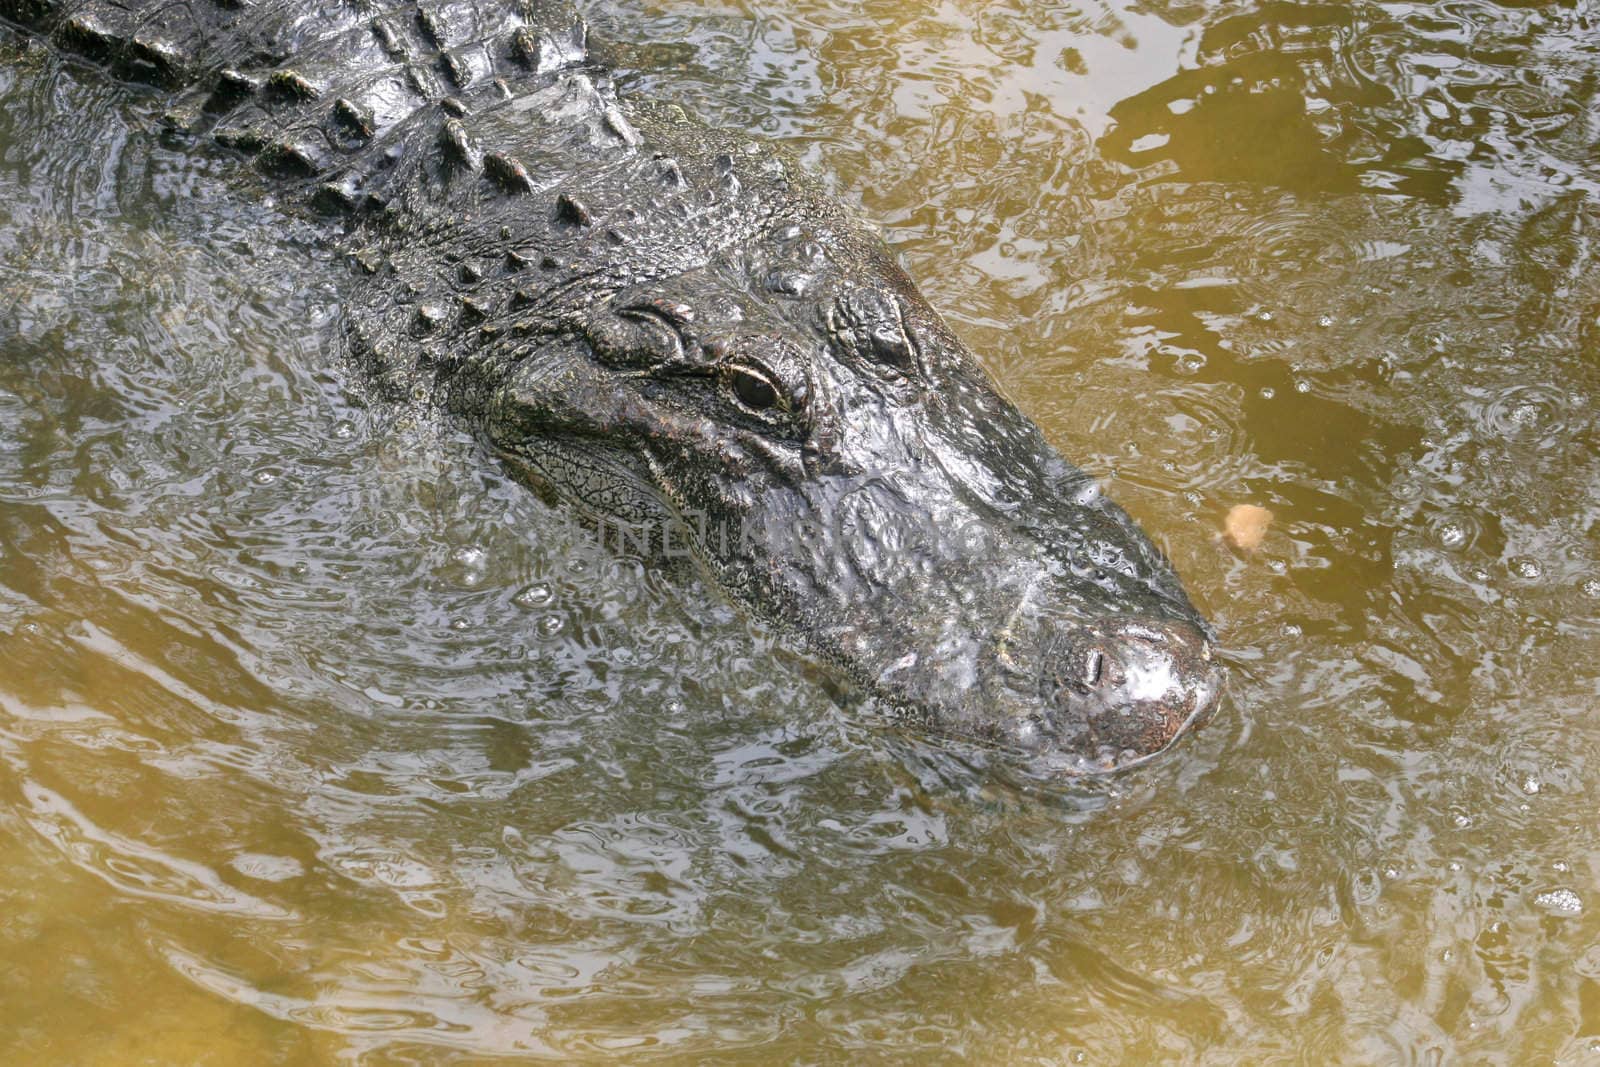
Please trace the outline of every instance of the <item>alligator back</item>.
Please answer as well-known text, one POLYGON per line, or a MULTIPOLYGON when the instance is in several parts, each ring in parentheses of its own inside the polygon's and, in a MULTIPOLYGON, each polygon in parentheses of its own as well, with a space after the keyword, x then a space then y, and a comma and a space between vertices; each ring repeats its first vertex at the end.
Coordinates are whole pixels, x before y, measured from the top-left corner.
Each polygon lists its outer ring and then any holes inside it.
MULTIPOLYGON (((1 15, 131 81, 146 83, 170 94, 169 125, 237 152, 281 196, 346 221, 337 232, 367 277, 349 293, 347 328, 379 391, 441 402, 465 415, 482 416, 483 393, 533 338, 563 332, 577 313, 626 284, 685 269, 767 223, 804 181, 784 154, 690 123, 680 111, 619 101, 608 73, 589 60, 587 28, 568 0, 452 0, 430 3, 317 0, 247 6, 228 0, 67 0, 0 0, 1 15), (655 114, 649 153, 635 124, 655 114)), ((818 202, 812 213, 833 214, 834 205, 818 202)))
POLYGON ((472 157, 471 135, 461 121, 483 103, 527 92, 586 60, 586 29, 566 0, 455 0, 451 3, 381 5, 353 0, 248 5, 228 0, 126 0, 114 4, 100 0, 0 0, 0 14, 132 81, 144 82, 175 93, 168 121, 251 156, 267 174, 303 185, 323 209, 350 211, 383 204, 386 185, 376 178, 401 154, 394 147, 421 125, 450 125, 447 140, 468 162, 485 163, 503 182, 526 180, 516 161, 502 156, 472 157))

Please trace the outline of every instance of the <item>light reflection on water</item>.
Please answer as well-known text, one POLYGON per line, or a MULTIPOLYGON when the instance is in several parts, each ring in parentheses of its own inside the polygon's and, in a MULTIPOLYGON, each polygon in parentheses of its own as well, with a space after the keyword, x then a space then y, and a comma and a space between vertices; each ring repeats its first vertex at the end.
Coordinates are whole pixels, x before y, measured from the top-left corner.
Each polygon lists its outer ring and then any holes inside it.
POLYGON ((370 410, 336 358, 340 271, 308 228, 231 195, 220 163, 152 137, 151 106, 40 54, 8 46, 0 88, 0 814, 0 1048, 37 1062, 436 1060, 448 1051, 553 1057, 944 1058, 994 1062, 1583 1060, 1600 1034, 1596 840, 1597 444, 1596 16, 1591 6, 1252 5, 1049 8, 993 3, 701 6, 632 0, 592 15, 599 30, 635 44, 631 88, 681 100, 716 121, 781 137, 875 220, 1013 396, 1165 544, 1231 648, 1234 700, 1215 724, 1159 764, 1100 786, 1020 791, 970 766, 973 755, 888 733, 830 699, 822 679, 682 576, 592 564, 581 533, 499 476, 469 442, 423 413, 370 410), (1223 513, 1241 501, 1270 506, 1279 520, 1252 554, 1216 542, 1223 513))

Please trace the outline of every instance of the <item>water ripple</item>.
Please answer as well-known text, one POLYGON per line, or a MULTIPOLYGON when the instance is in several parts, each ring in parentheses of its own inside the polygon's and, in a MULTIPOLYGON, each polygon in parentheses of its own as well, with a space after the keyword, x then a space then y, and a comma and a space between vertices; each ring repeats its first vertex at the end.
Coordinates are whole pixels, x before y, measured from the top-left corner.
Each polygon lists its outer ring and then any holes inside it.
POLYGON ((61 794, 27 781, 20 787, 27 807, 26 820, 40 836, 54 846, 72 865, 101 879, 123 894, 190 909, 256 919, 295 920, 296 912, 255 897, 224 883, 212 868, 165 853, 153 847, 97 827, 61 794))

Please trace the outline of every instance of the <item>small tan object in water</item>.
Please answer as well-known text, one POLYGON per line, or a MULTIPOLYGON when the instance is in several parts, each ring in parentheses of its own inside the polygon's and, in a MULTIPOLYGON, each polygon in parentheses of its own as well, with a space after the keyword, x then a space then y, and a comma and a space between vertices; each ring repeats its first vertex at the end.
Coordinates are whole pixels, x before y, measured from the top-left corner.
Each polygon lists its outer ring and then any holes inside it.
POLYGON ((1260 546, 1274 518, 1273 512, 1266 508, 1249 504, 1241 504, 1231 508, 1225 517, 1223 536, 1236 548, 1251 552, 1260 546))

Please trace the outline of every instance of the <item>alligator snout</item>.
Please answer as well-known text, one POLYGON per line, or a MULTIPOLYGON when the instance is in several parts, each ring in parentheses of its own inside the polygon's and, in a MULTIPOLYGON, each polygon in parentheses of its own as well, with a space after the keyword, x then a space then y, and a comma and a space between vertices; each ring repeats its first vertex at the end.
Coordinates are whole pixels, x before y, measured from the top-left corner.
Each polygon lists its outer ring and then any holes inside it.
POLYGON ((1037 711, 1015 717, 1006 725, 1006 741, 1032 753, 1049 753, 1087 771, 1120 769, 1156 755, 1189 727, 1203 722, 1215 709, 1222 692, 1223 673, 1208 636, 1191 623, 1130 616, 1112 616, 1066 627, 1042 641, 1037 711))

